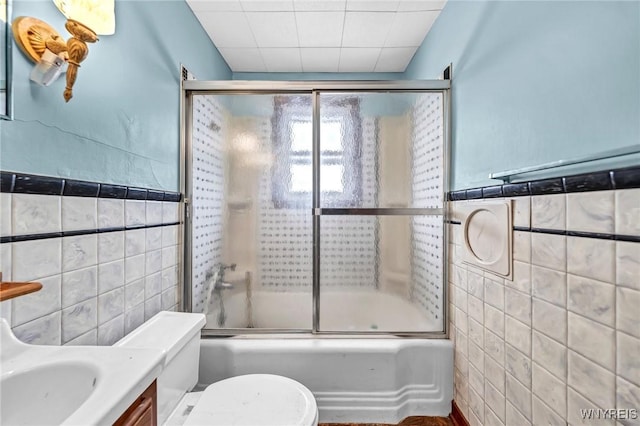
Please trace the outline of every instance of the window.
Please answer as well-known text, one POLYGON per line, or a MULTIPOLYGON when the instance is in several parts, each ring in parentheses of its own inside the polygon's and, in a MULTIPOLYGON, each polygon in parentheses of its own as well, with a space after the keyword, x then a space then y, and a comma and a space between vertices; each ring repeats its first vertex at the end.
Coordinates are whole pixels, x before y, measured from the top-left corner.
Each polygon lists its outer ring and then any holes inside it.
MULTIPOLYGON (((360 151, 362 134, 360 120, 358 99, 345 99, 341 96, 340 100, 321 102, 321 158, 320 183, 322 206, 356 207, 359 202, 361 191, 361 170, 360 151)), ((310 110, 310 99, 301 97, 292 98, 276 97, 275 102, 274 115, 272 121, 273 137, 277 159, 273 167, 272 184, 274 206, 278 208, 310 207, 312 202, 313 180, 312 156, 313 142, 313 124, 310 118, 310 113, 305 116, 300 114, 301 110, 310 110)))

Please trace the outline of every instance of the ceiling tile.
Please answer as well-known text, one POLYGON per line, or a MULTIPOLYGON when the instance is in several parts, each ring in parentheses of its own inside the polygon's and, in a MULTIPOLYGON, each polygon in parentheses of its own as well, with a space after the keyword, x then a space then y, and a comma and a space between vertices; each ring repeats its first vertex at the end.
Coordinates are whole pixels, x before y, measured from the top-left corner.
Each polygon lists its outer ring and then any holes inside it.
POLYGON ((441 10, 445 5, 447 0, 400 0, 397 11, 416 11, 441 10))
POLYGON ((240 12, 199 12, 198 17, 203 27, 209 35, 217 48, 230 47, 256 47, 256 43, 247 20, 244 13, 240 12))
POLYGON ((339 72, 373 72, 381 50, 380 48, 341 48, 339 68, 339 72))
POLYGON ((300 57, 300 49, 296 48, 260 48, 261 52, 268 72, 302 72, 302 69, 300 57))
POLYGON ((264 63, 259 49, 255 48, 244 48, 240 49, 226 48, 220 48, 220 52, 231 69, 235 72, 267 72, 267 69, 264 63))
POLYGON ((237 11, 241 12, 242 8, 239 0, 187 0, 188 4, 194 12, 205 11, 203 12, 222 11, 237 11))
POLYGON ((295 15, 298 33, 299 46, 303 47, 339 47, 341 44, 344 19, 344 12, 296 12, 295 15))
POLYGON ((420 46, 435 20, 440 12, 438 11, 418 11, 414 12, 407 12, 397 13, 386 39, 384 47, 397 47, 420 46))
POLYGON ((390 11, 394 12, 398 9, 399 0, 347 0, 346 10, 351 11, 390 11))
POLYGON ((404 72, 414 54, 417 49, 413 47, 401 47, 399 48, 383 48, 381 52, 374 70, 376 72, 404 72))
POLYGON ((302 72, 338 72, 338 68, 341 48, 302 48, 300 49, 302 64, 302 72))
POLYGON ((342 46, 347 47, 382 47, 386 38, 393 21, 395 13, 387 12, 346 12, 343 34, 342 46))
POLYGON ((346 0, 294 0, 294 9, 297 11, 344 11, 346 6, 346 0))
POLYGON ((254 11, 265 11, 269 12, 282 11, 293 11, 293 0, 282 0, 278 1, 262 0, 241 0, 242 7, 245 12, 254 11))
POLYGON ((253 34, 256 40, 258 47, 298 47, 298 40, 294 12, 247 12, 246 15, 250 25, 253 34))

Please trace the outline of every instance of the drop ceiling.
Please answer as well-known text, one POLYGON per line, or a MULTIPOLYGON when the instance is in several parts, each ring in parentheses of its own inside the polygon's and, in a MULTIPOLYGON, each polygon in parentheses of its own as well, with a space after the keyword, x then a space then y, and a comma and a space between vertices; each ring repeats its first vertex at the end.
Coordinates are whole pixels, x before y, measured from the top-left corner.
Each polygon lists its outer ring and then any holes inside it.
POLYGON ((236 72, 403 72, 427 34, 447 0, 371 0, 283 0, 279 1, 259 0, 186 0, 195 15, 232 70, 236 72))

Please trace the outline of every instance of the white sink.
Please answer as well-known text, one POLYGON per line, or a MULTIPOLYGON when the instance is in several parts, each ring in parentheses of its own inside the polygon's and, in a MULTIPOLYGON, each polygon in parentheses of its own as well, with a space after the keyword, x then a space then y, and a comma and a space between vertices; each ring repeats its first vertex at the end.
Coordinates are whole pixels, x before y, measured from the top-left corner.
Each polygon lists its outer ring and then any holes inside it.
POLYGON ((0 380, 0 424, 5 425, 21 424, 38 426, 46 424, 60 424, 81 406, 93 392, 98 384, 99 372, 97 366, 87 363, 76 362, 74 363, 61 361, 36 366, 3 374, 0 380))
POLYGON ((120 416, 158 376, 162 369, 164 355, 160 350, 123 348, 108 346, 41 346, 22 343, 14 336, 5 320, 0 318, 0 420, 1 426, 26 425, 92 425, 113 424, 120 416))

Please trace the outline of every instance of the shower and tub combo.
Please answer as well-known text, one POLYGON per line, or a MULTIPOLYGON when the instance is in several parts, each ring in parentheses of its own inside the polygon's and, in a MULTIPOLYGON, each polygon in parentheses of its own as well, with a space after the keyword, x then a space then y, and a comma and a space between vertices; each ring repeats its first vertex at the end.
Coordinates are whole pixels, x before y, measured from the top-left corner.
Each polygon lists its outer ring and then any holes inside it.
POLYGON ((200 350, 200 387, 237 375, 256 373, 276 374, 293 378, 311 389, 317 401, 321 422, 398 422, 410 415, 449 415, 453 394, 453 344, 447 339, 446 200, 448 169, 450 81, 388 82, 211 82, 188 80, 183 81, 183 191, 185 199, 184 311, 206 314, 200 350))

